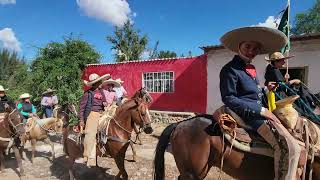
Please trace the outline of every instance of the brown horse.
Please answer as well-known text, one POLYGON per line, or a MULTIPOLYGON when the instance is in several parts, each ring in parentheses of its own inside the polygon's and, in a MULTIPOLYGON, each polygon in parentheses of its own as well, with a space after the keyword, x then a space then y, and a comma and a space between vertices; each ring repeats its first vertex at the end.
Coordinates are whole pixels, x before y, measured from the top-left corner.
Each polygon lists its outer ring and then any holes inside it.
POLYGON ((0 170, 3 171, 5 167, 4 164, 4 151, 8 152, 11 147, 13 148, 18 166, 20 170, 20 176, 24 176, 24 170, 22 166, 22 162, 21 157, 19 150, 15 144, 16 140, 25 132, 24 129, 23 124, 22 122, 23 118, 19 111, 16 109, 12 109, 9 105, 5 104, 5 115, 4 119, 0 119, 0 127, 1 125, 0 132, 0 161, 1 165, 0 166, 0 170))
MULTIPOLYGON (((212 123, 213 117, 209 115, 200 115, 181 122, 172 124, 165 128, 160 137, 156 148, 156 152, 154 162, 154 180, 163 180, 165 177, 164 154, 169 143, 171 144, 172 153, 175 159, 176 164, 180 174, 179 179, 204 179, 212 166, 220 167, 223 153, 226 152, 224 158, 223 171, 233 177, 240 180, 270 180, 274 179, 273 158, 244 152, 234 148, 230 149, 230 144, 227 142, 223 142, 222 134, 219 125, 215 126, 212 123), (223 151, 223 144, 226 143, 225 149, 223 151)), ((320 160, 317 156, 313 164, 313 179, 320 179, 320 160)))
MULTIPOLYGON (((100 156, 108 154, 115 159, 115 161, 120 171, 116 176, 116 180, 121 178, 128 179, 128 175, 125 169, 124 163, 125 155, 127 149, 130 144, 130 140, 132 131, 135 124, 142 128, 143 128, 144 132, 148 134, 152 133, 151 123, 148 109, 148 105, 144 98, 133 98, 124 103, 117 108, 115 116, 110 120, 109 127, 106 132, 108 140, 105 144, 101 143, 98 143, 97 148, 97 156, 100 156), (103 146, 107 152, 105 154, 101 153, 99 148, 103 146)), ((64 132, 64 148, 66 153, 69 157, 70 165, 70 170, 76 158, 82 157, 83 151, 83 145, 79 145, 74 141, 68 138, 68 134, 71 133, 69 127, 69 131, 64 132)), ((70 179, 73 179, 73 173, 69 170, 70 175, 70 179)))
MULTIPOLYGON (((36 141, 43 141, 51 146, 51 158, 53 161, 55 157, 54 146, 49 137, 49 133, 53 133, 59 136, 62 135, 63 123, 62 119, 57 118, 53 117, 51 118, 39 119, 37 120, 33 119, 28 131, 24 136, 24 143, 28 140, 32 141, 31 142, 32 150, 32 156, 31 161, 33 164, 34 160, 36 144, 36 141)), ((56 114, 57 110, 58 109, 54 109, 54 114, 56 114)))

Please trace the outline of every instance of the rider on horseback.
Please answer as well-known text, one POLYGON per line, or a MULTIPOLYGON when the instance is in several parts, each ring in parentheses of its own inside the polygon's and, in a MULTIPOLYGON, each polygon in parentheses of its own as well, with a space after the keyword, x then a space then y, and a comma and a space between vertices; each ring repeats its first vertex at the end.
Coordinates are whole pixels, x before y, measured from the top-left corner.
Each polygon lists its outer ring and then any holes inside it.
POLYGON ((15 106, 15 103, 7 96, 6 95, 6 90, 8 89, 4 89, 4 88, 1 84, 0 87, 0 114, 4 113, 5 111, 5 104, 7 104, 13 108, 14 110, 15 106))
POLYGON ((31 95, 29 93, 25 93, 21 95, 20 95, 19 99, 21 99, 21 102, 17 105, 17 109, 21 111, 20 112, 23 116, 25 120, 24 124, 25 122, 26 124, 27 119, 31 117, 36 113, 36 109, 32 103, 30 101, 31 95))
POLYGON ((89 82, 85 81, 85 85, 91 88, 85 92, 81 99, 80 106, 80 114, 79 112, 80 120, 80 126, 82 127, 85 125, 84 151, 83 155, 84 157, 84 161, 87 161, 87 166, 96 166, 96 135, 98 127, 99 120, 101 115, 101 113, 104 109, 104 105, 106 101, 104 94, 104 90, 102 88, 102 83, 111 76, 107 74, 100 76, 94 73, 89 75, 89 82))
POLYGON ((284 179, 288 180, 295 179, 296 175, 299 157, 301 149, 296 141, 283 126, 275 115, 263 106, 264 102, 262 89, 259 84, 255 68, 251 63, 256 56, 260 54, 271 53, 281 48, 286 44, 287 40, 286 36, 278 30, 264 27, 246 27, 233 30, 225 34, 221 39, 222 44, 228 49, 236 53, 232 60, 223 67, 220 73, 220 89, 223 103, 245 120, 245 122, 260 134, 274 149, 274 161, 275 179, 284 179))

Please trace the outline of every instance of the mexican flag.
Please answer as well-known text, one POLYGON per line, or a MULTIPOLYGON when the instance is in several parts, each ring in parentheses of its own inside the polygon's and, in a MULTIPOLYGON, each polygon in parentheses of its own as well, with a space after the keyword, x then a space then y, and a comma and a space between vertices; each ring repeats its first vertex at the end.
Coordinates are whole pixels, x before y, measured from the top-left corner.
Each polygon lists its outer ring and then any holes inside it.
POLYGON ((281 49, 281 53, 283 53, 284 55, 285 52, 290 50, 290 40, 289 36, 290 38, 289 32, 290 34, 289 27, 290 29, 289 22, 289 3, 288 5, 284 11, 278 27, 278 30, 282 31, 288 38, 288 42, 286 46, 285 47, 281 49))

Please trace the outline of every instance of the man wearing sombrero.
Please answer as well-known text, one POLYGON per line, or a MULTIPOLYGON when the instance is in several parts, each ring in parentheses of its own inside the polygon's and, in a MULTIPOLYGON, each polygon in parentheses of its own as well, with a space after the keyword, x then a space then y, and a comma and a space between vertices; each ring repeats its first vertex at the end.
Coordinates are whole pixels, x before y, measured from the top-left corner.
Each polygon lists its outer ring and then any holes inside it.
POLYGON ((7 104, 13 108, 15 108, 15 104, 6 94, 7 89, 5 89, 1 84, 0 87, 0 121, 4 118, 5 108, 5 104, 7 104))
MULTIPOLYGON (((294 79, 290 80, 286 83, 284 78, 280 71, 280 67, 281 69, 285 64, 285 60, 288 60, 295 56, 284 56, 282 53, 278 52, 274 52, 268 57, 270 58, 265 58, 269 63, 270 64, 266 67, 265 78, 265 84, 266 86, 270 84, 271 83, 276 83, 275 87, 277 88, 274 90, 276 93, 285 95, 290 96, 297 94, 303 100, 304 104, 302 104, 300 100, 295 102, 296 108, 299 112, 302 115, 306 117, 313 117, 309 115, 310 111, 306 107, 307 105, 310 109, 315 110, 317 107, 319 103, 314 95, 312 95, 308 89, 304 86, 302 86, 301 81, 298 79, 294 79), (291 88, 294 93, 292 93, 292 91, 286 91, 286 87, 282 84, 280 83, 285 83, 287 87, 291 88)), ((320 115, 317 112, 316 115, 320 115)))
POLYGON ((19 96, 20 102, 19 104, 18 102, 17 108, 23 116, 25 120, 24 124, 25 123, 26 123, 28 118, 29 118, 36 114, 36 109, 34 105, 32 104, 30 100, 31 96, 29 93, 24 93, 19 96))
POLYGON ((102 84, 106 79, 110 78, 110 74, 106 74, 101 76, 94 73, 89 75, 89 81, 84 81, 84 84, 91 88, 85 92, 81 99, 80 104, 80 111, 79 115, 80 121, 80 126, 85 126, 84 150, 83 157, 84 155, 84 161, 87 162, 87 166, 96 166, 96 135, 98 127, 99 120, 101 115, 104 109, 104 105, 106 101, 104 90, 102 88, 102 84))
POLYGON ((225 47, 237 54, 234 58, 223 67, 220 73, 220 89, 222 100, 226 106, 227 106, 242 118, 250 126, 268 142, 274 148, 274 161, 275 179, 282 179, 291 180, 296 178, 298 162, 301 150, 295 139, 291 136, 285 127, 283 127, 277 117, 266 108, 264 106, 262 89, 260 88, 255 67, 251 64, 254 58, 260 54, 268 54, 276 51, 281 48, 286 44, 287 40, 286 36, 278 30, 265 27, 243 27, 228 32, 222 36, 220 40, 225 47))
POLYGON ((44 92, 42 94, 43 96, 41 101, 41 105, 42 107, 46 118, 52 117, 53 115, 53 110, 54 106, 58 104, 58 99, 56 95, 54 95, 55 90, 53 90, 50 88, 49 88, 44 92))
MULTIPOLYGON (((270 54, 269 58, 265 58, 269 63, 267 67, 266 66, 265 77, 265 84, 266 86, 270 83, 268 82, 285 82, 285 79, 281 73, 280 70, 285 64, 285 60, 288 60, 295 56, 285 56, 280 52, 275 52, 271 54, 270 54)), ((299 84, 301 81, 298 79, 294 79, 289 81, 289 85, 295 84, 299 84)))
POLYGON ((123 81, 119 78, 115 80, 121 85, 117 86, 116 86, 113 88, 117 95, 117 104, 118 106, 122 104, 122 100, 127 96, 127 92, 123 86, 122 84, 125 82, 123 81))

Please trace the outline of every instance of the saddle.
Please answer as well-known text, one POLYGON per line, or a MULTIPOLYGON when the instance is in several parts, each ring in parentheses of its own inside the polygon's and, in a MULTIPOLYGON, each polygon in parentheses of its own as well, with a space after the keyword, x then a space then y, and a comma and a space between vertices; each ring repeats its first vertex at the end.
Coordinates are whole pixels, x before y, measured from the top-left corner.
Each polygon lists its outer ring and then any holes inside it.
MULTIPOLYGON (((242 151, 257 154, 273 157, 273 150, 271 146, 257 133, 253 131, 251 127, 245 124, 244 120, 229 108, 225 106, 218 108, 213 115, 215 120, 219 123, 220 128, 224 138, 234 147, 242 151)), ((305 129, 305 125, 308 127, 310 140, 310 145, 313 145, 315 147, 316 151, 320 150, 320 137, 318 137, 318 133, 320 136, 320 129, 313 123, 307 120, 302 117, 298 121, 294 129, 288 130, 299 142, 300 140, 300 145, 305 146, 305 140, 306 134, 305 129)))

